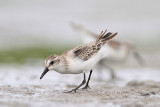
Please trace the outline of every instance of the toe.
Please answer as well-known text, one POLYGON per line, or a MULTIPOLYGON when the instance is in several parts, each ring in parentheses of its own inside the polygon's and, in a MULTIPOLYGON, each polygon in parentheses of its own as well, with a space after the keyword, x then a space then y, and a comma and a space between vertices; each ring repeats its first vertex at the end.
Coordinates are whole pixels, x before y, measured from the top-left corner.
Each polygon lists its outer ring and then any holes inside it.
POLYGON ((74 88, 73 90, 65 92, 66 93, 76 93, 76 90, 74 88))
POLYGON ((90 87, 88 86, 86 86, 81 89, 90 89, 90 87))

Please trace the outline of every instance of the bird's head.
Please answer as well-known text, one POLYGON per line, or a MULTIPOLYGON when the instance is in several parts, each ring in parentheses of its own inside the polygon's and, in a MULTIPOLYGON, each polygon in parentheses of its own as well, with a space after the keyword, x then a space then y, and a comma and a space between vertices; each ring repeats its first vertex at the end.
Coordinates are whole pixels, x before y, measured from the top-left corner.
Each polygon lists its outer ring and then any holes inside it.
POLYGON ((45 67, 46 65, 45 69, 42 74, 40 78, 41 80, 43 77, 47 72, 51 70, 55 70, 57 68, 60 61, 59 56, 55 55, 52 55, 48 57, 45 61, 45 67))

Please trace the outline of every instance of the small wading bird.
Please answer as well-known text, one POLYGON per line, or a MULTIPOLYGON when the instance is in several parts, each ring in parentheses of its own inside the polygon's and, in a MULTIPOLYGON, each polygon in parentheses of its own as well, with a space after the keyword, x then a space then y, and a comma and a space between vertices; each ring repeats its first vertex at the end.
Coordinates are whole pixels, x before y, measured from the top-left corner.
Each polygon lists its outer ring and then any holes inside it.
MULTIPOLYGON (((108 69, 111 75, 111 80, 117 79, 116 78, 113 68, 111 67, 116 64, 120 64, 128 59, 130 55, 133 55, 136 60, 137 60, 140 65, 143 65, 144 62, 142 58, 137 51, 135 47, 131 44, 125 41, 126 42, 115 41, 117 40, 113 40, 109 42, 107 47, 106 49, 107 53, 106 57, 105 57, 102 59, 97 63, 95 68, 99 70, 99 69, 106 68, 108 69)), ((80 36, 83 43, 87 43, 95 40, 98 38, 98 34, 92 32, 88 30, 81 25, 76 24, 72 22, 71 24, 74 29, 78 32, 79 36, 80 36)))
POLYGON ((117 33, 110 33, 110 32, 106 34, 107 29, 104 33, 103 30, 99 36, 96 41, 86 44, 79 46, 66 52, 60 56, 56 55, 52 55, 48 57, 45 61, 46 68, 45 69, 40 78, 41 80, 43 77, 48 71, 53 70, 62 74, 78 74, 83 73, 83 78, 84 78, 81 84, 74 89, 73 89, 70 91, 67 92, 76 92, 77 89, 86 83, 84 88, 82 89, 86 89, 89 88, 89 83, 91 76, 93 67, 95 66, 97 62, 101 60, 102 58, 106 56, 107 52, 106 50, 107 46, 107 42, 109 41, 117 35, 117 33), (87 84, 86 82, 86 78, 85 73, 90 71, 89 78, 88 76, 87 84))

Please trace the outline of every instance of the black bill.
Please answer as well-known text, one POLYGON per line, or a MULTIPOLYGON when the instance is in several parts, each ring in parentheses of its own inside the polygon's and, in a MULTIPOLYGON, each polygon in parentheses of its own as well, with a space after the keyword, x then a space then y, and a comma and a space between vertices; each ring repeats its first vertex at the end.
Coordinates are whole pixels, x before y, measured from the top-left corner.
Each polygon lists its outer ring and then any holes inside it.
POLYGON ((46 67, 41 76, 40 79, 42 79, 45 74, 50 70, 46 67))

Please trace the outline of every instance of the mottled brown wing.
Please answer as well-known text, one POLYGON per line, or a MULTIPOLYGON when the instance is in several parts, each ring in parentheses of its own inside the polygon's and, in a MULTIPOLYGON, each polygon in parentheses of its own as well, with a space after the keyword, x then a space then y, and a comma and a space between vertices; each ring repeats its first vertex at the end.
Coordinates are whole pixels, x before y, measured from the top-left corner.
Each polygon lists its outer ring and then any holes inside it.
POLYGON ((85 61, 92 57, 98 50, 97 50, 95 45, 84 45, 86 46, 81 46, 77 48, 74 50, 75 56, 85 61))

